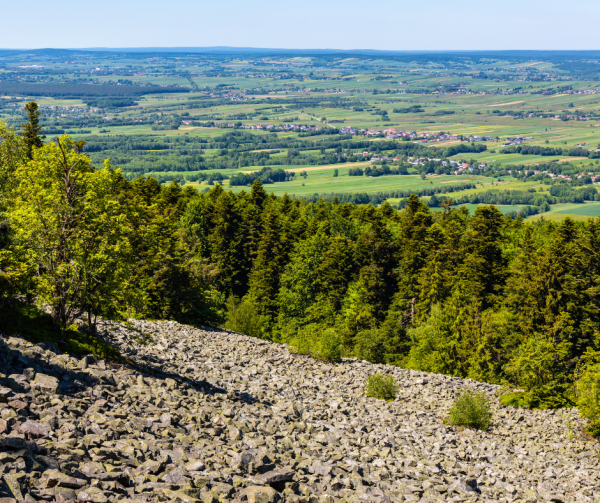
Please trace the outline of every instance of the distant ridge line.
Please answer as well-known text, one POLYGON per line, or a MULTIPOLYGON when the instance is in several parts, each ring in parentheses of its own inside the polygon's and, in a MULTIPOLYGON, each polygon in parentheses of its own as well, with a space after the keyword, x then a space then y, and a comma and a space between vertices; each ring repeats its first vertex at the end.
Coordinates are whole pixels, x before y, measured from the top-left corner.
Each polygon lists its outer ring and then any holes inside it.
POLYGON ((215 46, 206 47, 123 47, 119 48, 101 47, 77 48, 26 48, 16 49, 0 48, 4 52, 88 52, 161 53, 255 53, 260 54, 264 53, 293 54, 354 54, 371 55, 450 54, 487 54, 491 55, 510 54, 514 55, 535 54, 548 56, 581 55, 593 55, 600 56, 600 50, 501 50, 387 50, 365 49, 336 49, 332 48, 322 49, 261 48, 249 47, 215 46))

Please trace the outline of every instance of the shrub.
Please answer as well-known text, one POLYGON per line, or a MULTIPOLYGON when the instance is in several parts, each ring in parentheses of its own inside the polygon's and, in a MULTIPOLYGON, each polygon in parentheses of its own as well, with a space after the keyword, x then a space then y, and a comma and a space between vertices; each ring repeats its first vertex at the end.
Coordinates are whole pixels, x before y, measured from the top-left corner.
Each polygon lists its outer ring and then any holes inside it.
POLYGON ((341 341, 335 329, 331 328, 326 328, 319 324, 310 324, 299 329, 297 336, 290 341, 291 350, 297 353, 309 355, 317 359, 332 362, 336 362, 340 360, 342 354, 341 341))
POLYGON ((388 401, 392 401, 396 398, 398 391, 398 386, 395 378, 391 375, 385 375, 381 373, 369 375, 365 388, 365 394, 368 396, 388 401))
POLYGON ((355 338, 355 345, 354 352, 357 358, 374 363, 383 363, 385 360, 385 339, 379 331, 375 329, 365 330, 358 333, 355 338))
POLYGON ((465 426, 481 430, 485 430, 489 427, 492 418, 492 414, 489 400, 483 392, 476 393, 469 389, 465 389, 459 394, 449 412, 448 422, 453 425, 458 426, 465 426))
POLYGON ((530 394, 526 392, 521 391, 519 392, 511 392, 504 394, 500 395, 500 403, 505 406, 510 406, 524 408, 530 408, 532 403, 530 394))
POLYGON ((600 364, 596 363, 591 365, 585 366, 579 373, 579 377, 576 383, 576 395, 577 405, 580 415, 589 421, 588 432, 596 438, 600 438, 600 364))
POLYGON ((341 358, 341 342, 334 328, 329 328, 323 332, 317 345, 316 351, 313 354, 314 357, 320 359, 331 362, 338 362, 341 358))
POLYGON ((249 336, 258 337, 262 337, 262 325, 261 320, 254 306, 250 301, 245 299, 241 301, 236 297, 230 296, 227 302, 227 307, 226 320, 224 326, 226 329, 249 336))

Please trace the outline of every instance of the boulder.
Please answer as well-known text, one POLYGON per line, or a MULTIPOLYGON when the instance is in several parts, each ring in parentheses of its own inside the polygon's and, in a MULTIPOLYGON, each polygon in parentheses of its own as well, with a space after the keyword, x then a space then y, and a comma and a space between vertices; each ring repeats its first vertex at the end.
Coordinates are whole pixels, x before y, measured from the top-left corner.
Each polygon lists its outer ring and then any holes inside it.
POLYGON ((39 373, 41 374, 36 375, 34 380, 30 383, 34 386, 42 389, 50 393, 55 394, 58 388, 59 384, 59 380, 55 377, 39 373))

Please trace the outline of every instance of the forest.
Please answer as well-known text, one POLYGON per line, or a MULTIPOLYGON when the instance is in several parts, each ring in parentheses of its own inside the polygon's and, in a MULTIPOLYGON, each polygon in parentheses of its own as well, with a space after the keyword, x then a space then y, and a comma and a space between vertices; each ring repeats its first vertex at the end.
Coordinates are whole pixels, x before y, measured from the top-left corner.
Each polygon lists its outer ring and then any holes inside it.
POLYGON ((66 97, 97 97, 120 96, 138 96, 144 94, 152 93, 189 92, 189 89, 185 88, 171 86, 165 87, 161 86, 133 85, 104 85, 56 83, 33 84, 4 81, 0 81, 0 94, 5 95, 14 95, 66 97))
POLYGON ((560 156, 560 155, 584 157, 588 157, 593 159, 600 158, 600 154, 595 151, 589 151, 586 149, 578 147, 564 149, 559 147, 554 148, 550 147, 530 146, 525 145, 521 146, 512 146, 506 147, 500 150, 500 153, 507 154, 518 153, 522 155, 560 156))
MULTIPOLYGON (((591 433, 599 432, 598 391, 583 393, 600 373, 600 219, 528 222, 504 216, 494 205, 479 206, 473 214, 442 199, 440 211, 433 211, 414 193, 408 192, 402 208, 344 201, 336 196, 314 200, 268 195, 258 175, 249 189, 235 194, 216 184, 207 193, 173 183, 161 185, 152 177, 129 180, 107 162, 95 169, 82 144, 65 135, 45 144, 34 106, 20 135, 0 122, 0 295, 4 314, 31 304, 49 309, 56 331, 73 333, 73 322, 84 317, 91 335, 97 318, 122 319, 134 318, 173 319, 195 324, 211 324, 259 338, 287 344, 292 350, 331 362, 347 357, 506 385, 502 403, 525 407, 557 408, 578 405, 592 420, 591 433)), ((570 197, 569 188, 553 187, 552 198, 570 197)), ((584 197, 597 197, 593 188, 584 197)), ((481 194, 484 203, 493 196, 481 194)))

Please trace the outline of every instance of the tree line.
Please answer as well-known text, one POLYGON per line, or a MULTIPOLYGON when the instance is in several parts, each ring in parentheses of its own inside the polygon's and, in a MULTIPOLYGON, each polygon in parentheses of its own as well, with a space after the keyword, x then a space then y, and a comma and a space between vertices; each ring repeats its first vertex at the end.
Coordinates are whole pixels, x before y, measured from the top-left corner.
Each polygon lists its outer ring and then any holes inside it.
POLYGON ((396 167, 391 167, 385 163, 381 165, 368 166, 364 169, 358 167, 349 169, 348 174, 350 176, 367 176, 373 177, 393 175, 408 175, 409 173, 408 169, 413 167, 410 165, 405 165, 401 164, 396 167))
POLYGON ((526 145, 519 145, 517 146, 509 146, 504 148, 499 151, 502 154, 507 154, 518 153, 522 155, 560 156, 561 155, 566 155, 574 157, 585 157, 596 158, 600 157, 597 152, 589 151, 585 148, 577 147, 568 148, 554 147, 530 146, 526 145))
POLYGON ((115 85, 105 84, 101 85, 89 84, 61 83, 39 83, 41 84, 0 81, 0 95, 17 96, 46 96, 77 99, 82 97, 111 96, 137 96, 145 94, 150 94, 179 92, 189 92, 189 88, 173 86, 133 85, 115 85))
POLYGON ((413 195, 420 196, 432 196, 438 194, 448 194, 459 191, 472 189, 476 188, 476 184, 468 182, 443 186, 420 188, 422 189, 380 191, 372 193, 317 193, 305 196, 293 196, 308 202, 315 203, 319 201, 330 202, 338 201, 343 203, 348 202, 356 204, 364 204, 379 205, 385 202, 389 199, 401 199, 397 206, 401 209, 405 207, 407 203, 406 199, 413 195))
POLYGON ((503 205, 531 205, 538 206, 571 203, 583 203, 586 201, 596 201, 600 200, 600 195, 595 187, 589 186, 581 189, 577 189, 564 185, 555 185, 550 188, 549 192, 539 192, 534 189, 524 190, 510 190, 494 191, 494 190, 460 196, 452 201, 457 204, 480 204, 503 205))

